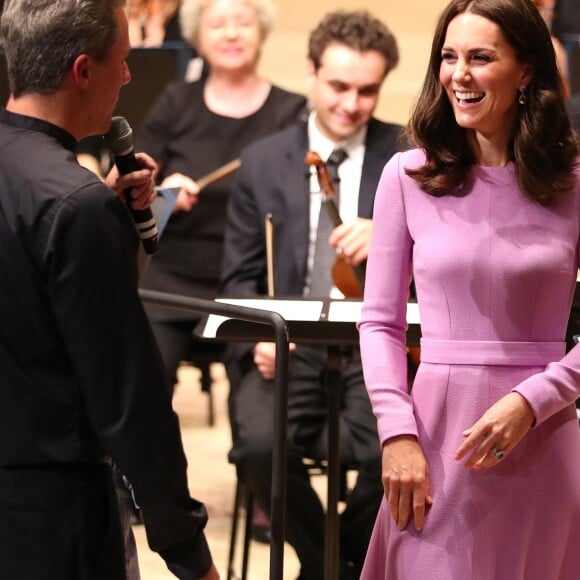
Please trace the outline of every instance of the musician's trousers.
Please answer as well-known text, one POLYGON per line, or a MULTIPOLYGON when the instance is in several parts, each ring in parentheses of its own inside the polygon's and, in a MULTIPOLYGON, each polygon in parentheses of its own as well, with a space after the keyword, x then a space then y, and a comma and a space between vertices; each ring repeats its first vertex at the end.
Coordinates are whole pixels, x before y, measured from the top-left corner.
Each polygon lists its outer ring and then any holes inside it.
MULTIPOLYGON (((289 446, 286 519, 287 523, 287 540, 295 549, 302 565, 301 579, 318 580, 323 577, 324 555, 324 512, 318 496, 311 486, 307 470, 302 461, 303 457, 321 459, 327 457, 327 398, 322 379, 326 358, 326 347, 298 346, 297 351, 291 355, 289 374, 289 398, 288 415, 289 446)), ((343 366, 341 387, 340 443, 341 463, 359 469, 357 483, 348 498, 346 510, 341 514, 341 561, 352 561, 357 568, 362 565, 382 494, 381 473, 381 452, 374 418, 363 381, 359 352, 355 348, 352 362, 343 366)), ((270 506, 271 472, 273 434, 274 382, 263 380, 258 370, 253 370, 244 377, 234 392, 235 399, 234 412, 235 427, 239 435, 231 455, 238 467, 238 474, 250 488, 262 508, 268 511, 270 506)))

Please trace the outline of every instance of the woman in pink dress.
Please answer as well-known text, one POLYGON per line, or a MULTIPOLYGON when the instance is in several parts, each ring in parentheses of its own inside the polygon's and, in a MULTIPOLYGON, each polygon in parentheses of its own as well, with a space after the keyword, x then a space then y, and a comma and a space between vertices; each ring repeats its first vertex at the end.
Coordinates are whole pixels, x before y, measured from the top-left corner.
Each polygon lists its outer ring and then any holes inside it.
POLYGON ((384 497, 361 576, 362 580, 578 580, 580 576, 580 436, 574 403, 580 392, 580 345, 565 355, 564 336, 579 264, 580 246, 580 174, 578 148, 564 104, 564 95, 548 30, 530 0, 453 0, 439 20, 425 82, 409 125, 409 137, 418 148, 395 156, 386 166, 376 195, 373 231, 360 329, 365 380, 377 419, 383 454, 384 497), (405 345, 406 303, 411 275, 415 284, 422 326, 421 363, 411 394, 407 388, 405 345))

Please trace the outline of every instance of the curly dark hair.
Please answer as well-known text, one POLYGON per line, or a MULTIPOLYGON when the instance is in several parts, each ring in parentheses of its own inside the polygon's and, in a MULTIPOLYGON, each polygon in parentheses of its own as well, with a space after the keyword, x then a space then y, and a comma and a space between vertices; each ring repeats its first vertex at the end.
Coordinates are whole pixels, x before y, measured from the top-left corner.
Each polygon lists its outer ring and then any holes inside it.
POLYGON ((309 39, 308 57, 313 63, 316 70, 320 67, 322 55, 330 44, 339 43, 360 52, 372 50, 377 51, 384 56, 387 62, 387 68, 385 74, 394 69, 398 64, 399 56, 397 42, 394 36, 384 23, 365 10, 349 11, 338 10, 327 14, 319 24, 312 32, 309 39))
POLYGON ((422 168, 407 171, 427 193, 437 196, 463 194, 462 185, 467 183, 472 168, 476 163, 475 155, 468 141, 468 132, 456 123, 451 103, 439 81, 439 71, 442 59, 441 52, 449 24, 458 14, 467 13, 479 15, 497 24, 520 62, 530 66, 533 76, 526 92, 526 103, 518 107, 518 114, 510 147, 511 157, 515 164, 518 182, 522 190, 530 199, 547 206, 557 197, 572 190, 576 182, 574 168, 579 149, 577 139, 572 129, 565 102, 564 88, 557 67, 549 32, 539 12, 530 0, 452 0, 440 17, 433 40, 429 65, 420 95, 407 127, 407 136, 413 144, 426 150, 427 162, 422 168))

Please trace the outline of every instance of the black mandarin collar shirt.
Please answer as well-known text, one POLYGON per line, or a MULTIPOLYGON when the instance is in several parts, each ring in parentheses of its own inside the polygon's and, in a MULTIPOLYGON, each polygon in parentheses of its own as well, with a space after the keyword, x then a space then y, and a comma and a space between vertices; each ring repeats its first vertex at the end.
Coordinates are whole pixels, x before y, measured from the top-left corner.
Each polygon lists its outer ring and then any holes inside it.
POLYGON ((0 370, 0 469, 25 466, 59 466, 97 462, 110 455, 132 483, 139 502, 144 508, 149 543, 153 549, 164 553, 167 561, 196 571, 198 577, 209 568, 210 556, 202 530, 207 519, 204 505, 188 496, 186 466, 177 419, 171 408, 167 375, 138 295, 136 256, 138 240, 129 212, 119 198, 93 174, 76 163, 74 137, 52 124, 3 110, 0 114, 0 370))
POLYGON ((77 143, 75 137, 65 130, 51 123, 41 119, 14 113, 2 108, 0 111, 0 121, 7 124, 24 129, 28 129, 34 131, 42 132, 53 137, 66 149, 72 152, 76 151, 77 143))

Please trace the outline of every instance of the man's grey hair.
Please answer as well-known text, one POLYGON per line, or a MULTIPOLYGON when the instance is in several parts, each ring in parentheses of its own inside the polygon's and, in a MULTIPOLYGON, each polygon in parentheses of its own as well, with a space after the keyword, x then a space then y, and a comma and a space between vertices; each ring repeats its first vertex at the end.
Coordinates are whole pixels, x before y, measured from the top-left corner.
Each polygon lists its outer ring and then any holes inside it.
MULTIPOLYGON (((182 0, 182 4, 180 10, 180 24, 183 38, 197 46, 199 34, 200 19, 204 9, 211 4, 213 0, 182 0)), ((273 26, 276 15, 276 8, 272 0, 248 0, 249 4, 253 5, 257 14, 262 37, 266 38, 273 26)))
POLYGON ((125 5, 124 0, 5 0, 0 25, 0 35, 4 44, 11 93, 15 98, 28 93, 51 94, 57 90, 77 57, 82 54, 87 54, 99 61, 105 60, 120 35, 114 9, 125 5))

